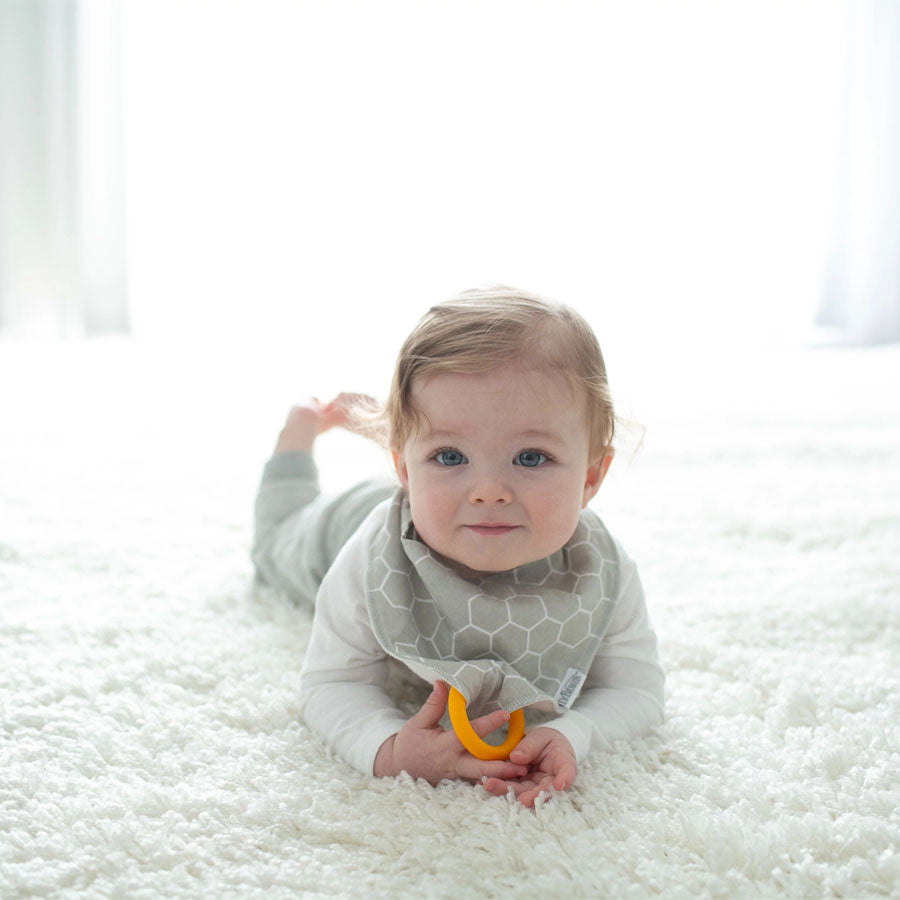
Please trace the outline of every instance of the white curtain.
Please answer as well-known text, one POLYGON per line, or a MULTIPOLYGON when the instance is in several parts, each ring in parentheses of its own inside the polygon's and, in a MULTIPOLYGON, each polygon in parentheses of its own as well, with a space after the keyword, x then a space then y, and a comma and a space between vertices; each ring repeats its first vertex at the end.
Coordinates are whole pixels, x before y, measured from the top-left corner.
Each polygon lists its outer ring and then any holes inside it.
POLYGON ((121 90, 121 11, 116 0, 1 0, 0 5, 0 279, 0 336, 18 338, 62 338, 127 331, 121 90))
MULTIPOLYGON (((823 139, 820 158, 797 165, 789 144, 815 125, 836 91, 819 76, 833 8, 848 10, 845 116, 828 275, 817 318, 839 341, 900 341, 900 0, 782 4, 641 4, 550 4, 519 18, 522 63, 515 73, 533 80, 507 83, 503 67, 457 66, 452 48, 480 36, 445 10, 448 50, 436 63, 447 79, 407 78, 404 33, 389 31, 418 9, 418 28, 431 33, 424 6, 391 3, 360 21, 385 24, 374 42, 357 28, 342 36, 347 17, 320 4, 132 3, 124 10, 132 19, 129 170, 133 317, 126 302, 121 0, 0 0, 0 336, 64 337, 139 329, 141 301, 167 322, 191 317, 246 326, 246 297, 307 297, 321 267, 326 287, 345 252, 344 241, 388 270, 367 279, 387 284, 398 262, 377 241, 384 233, 383 210, 420 213, 416 183, 426 182, 453 236, 470 235, 468 252, 454 252, 468 267, 448 278, 446 292, 473 281, 470 270, 532 285, 552 294, 634 298, 666 296, 677 310, 693 299, 698 319, 716 314, 722 296, 741 309, 800 296, 804 322, 813 317, 828 203, 807 170, 827 167, 832 147, 823 139), (476 201, 490 214, 447 218, 465 192, 431 171, 428 153, 415 154, 415 182, 387 142, 366 148, 366 166, 340 167, 349 151, 334 152, 318 135, 339 132, 341 104, 367 122, 367 105, 388 116, 388 128, 424 151, 441 150, 459 167, 458 125, 473 118, 458 100, 475 103, 475 119, 485 129, 542 121, 497 169, 507 176, 486 206, 480 181, 476 201), (560 46, 548 72, 522 59, 541 17, 560 46), (784 176, 779 221, 760 226, 763 207, 780 201, 767 195, 765 170, 784 176), (250 230, 241 223, 273 220, 280 207, 304 211, 310 234, 288 222, 250 230), (413 189, 386 203, 373 160, 413 189), (426 125, 404 132, 403 93, 421 99, 426 125), (564 203, 573 174, 583 175, 577 208, 592 211, 582 223, 564 203), (511 199, 526 211, 481 234, 478 223, 510 208, 511 199), (292 281, 293 257, 298 246, 311 247, 302 283, 292 281), (641 17, 649 12, 656 24, 654 45, 641 37, 641 17), (795 44, 802 14, 813 16, 805 48, 795 44), (575 270, 599 248, 603 271, 575 270), (354 217, 342 218, 332 195, 353 200, 354 217), (257 53, 252 64, 234 65, 235 46, 257 53), (327 73, 321 89, 303 91, 318 67, 327 73), (748 61, 764 52, 773 72, 753 69, 748 61), (738 250, 757 241, 759 267, 738 250), (322 219, 308 206, 323 190, 322 219), (550 27, 568 10, 570 29, 550 27), (346 69, 347 46, 362 61, 346 69), (364 220, 367 198, 377 221, 364 220), (788 145, 776 155, 774 134, 788 145), (699 22, 709 29, 688 41, 699 22), (317 137, 305 140, 304 122, 317 137)), ((448 266, 441 240, 422 250, 423 228, 403 234, 425 274, 448 266)), ((500 151, 486 141, 474 155, 488 172, 500 151)), ((504 34, 511 26, 498 12, 491 23, 504 34)), ((430 74, 420 47, 410 60, 430 74)), ((284 303, 271 316, 281 326, 284 303)))
POLYGON ((847 60, 839 174, 837 182, 834 236, 817 323, 825 328, 828 337, 842 343, 867 344, 900 341, 900 3, 895 0, 857 0, 849 5, 847 60))

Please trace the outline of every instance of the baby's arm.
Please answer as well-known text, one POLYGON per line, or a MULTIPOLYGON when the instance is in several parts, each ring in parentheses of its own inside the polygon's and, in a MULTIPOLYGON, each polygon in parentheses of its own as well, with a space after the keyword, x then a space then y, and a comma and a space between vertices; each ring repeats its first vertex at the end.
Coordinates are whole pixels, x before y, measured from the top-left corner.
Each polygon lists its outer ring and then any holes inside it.
POLYGON ((364 603, 355 602, 365 568, 365 560, 358 551, 363 545, 357 538, 366 531, 367 522, 341 551, 326 575, 318 592, 311 634, 302 669, 299 702, 301 715, 306 724, 323 738, 327 744, 359 771, 371 774, 378 747, 405 724, 406 718, 395 706, 382 686, 388 682, 388 660, 371 632, 364 603))
MULTIPOLYGON (((392 775, 404 771, 435 784, 446 777, 480 781, 482 777, 516 778, 526 772, 526 767, 509 762, 477 760, 464 750, 453 733, 444 731, 438 724, 446 706, 446 686, 439 682, 419 712, 409 720, 399 711, 383 687, 387 679, 387 658, 372 631, 366 606, 364 577, 371 531, 379 522, 365 523, 343 549, 324 579, 318 594, 312 632, 301 676, 300 707, 303 720, 349 763, 365 774, 392 775)), ((479 734, 488 734, 509 717, 501 710, 472 722, 479 734)))
POLYGON ((574 782, 577 766, 592 748, 611 749, 613 740, 641 737, 663 721, 664 699, 664 673, 658 661, 656 637, 649 620, 640 580, 633 562, 626 557, 622 562, 628 571, 608 633, 586 677, 584 686, 572 709, 528 733, 511 755, 511 761, 530 764, 530 773, 524 778, 507 781, 496 778, 486 781, 485 790, 502 796, 511 786, 521 803, 531 806, 541 791, 567 788, 574 782))
POLYGON ((572 709, 559 718, 545 723, 545 727, 557 730, 569 739, 580 762, 592 748, 611 749, 613 741, 634 739, 644 735, 663 722, 665 676, 658 658, 656 636, 649 619, 639 576, 635 564, 625 556, 622 562, 625 569, 623 584, 608 632, 586 677, 584 686, 572 709))

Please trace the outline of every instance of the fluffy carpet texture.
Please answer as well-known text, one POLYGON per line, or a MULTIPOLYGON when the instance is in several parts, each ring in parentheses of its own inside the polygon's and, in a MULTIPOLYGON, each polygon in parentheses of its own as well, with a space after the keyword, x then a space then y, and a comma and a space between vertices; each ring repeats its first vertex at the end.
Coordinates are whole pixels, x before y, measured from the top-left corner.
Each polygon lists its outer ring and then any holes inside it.
MULTIPOLYGON (((469 784, 365 778, 328 753, 298 719, 296 698, 309 618, 271 591, 253 587, 248 554, 254 486, 280 424, 282 397, 264 400, 267 371, 185 363, 181 375, 163 380, 145 352, 117 342, 59 347, 0 347, 0 897, 412 897, 900 897, 900 349, 778 351, 769 358, 724 354, 686 373, 676 361, 622 360, 620 384, 647 433, 640 453, 622 452, 595 505, 639 562, 667 673, 667 722, 655 734, 589 759, 571 790, 527 810, 469 784)), ((328 436, 320 444, 324 476, 334 487, 383 463, 351 436, 328 436)))

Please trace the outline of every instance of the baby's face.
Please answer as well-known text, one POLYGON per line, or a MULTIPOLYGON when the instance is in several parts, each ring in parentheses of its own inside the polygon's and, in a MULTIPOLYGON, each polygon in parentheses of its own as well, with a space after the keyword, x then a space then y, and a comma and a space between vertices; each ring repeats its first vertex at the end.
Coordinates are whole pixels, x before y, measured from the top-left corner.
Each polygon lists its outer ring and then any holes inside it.
POLYGON ((612 457, 590 460, 587 422, 583 407, 561 375, 547 371, 530 371, 511 364, 480 374, 441 373, 413 386, 413 402, 424 415, 423 426, 394 457, 398 475, 409 496, 412 518, 418 535, 430 548, 466 575, 504 571, 548 556, 562 547, 575 531, 579 513, 597 490, 612 457))

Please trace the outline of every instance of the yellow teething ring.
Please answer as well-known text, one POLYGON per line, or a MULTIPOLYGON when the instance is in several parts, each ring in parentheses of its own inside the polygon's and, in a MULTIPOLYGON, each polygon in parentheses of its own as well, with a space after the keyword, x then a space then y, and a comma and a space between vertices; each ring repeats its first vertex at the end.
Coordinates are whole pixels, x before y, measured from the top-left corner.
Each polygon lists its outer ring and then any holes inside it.
POLYGON ((458 690, 450 686, 448 700, 448 712, 453 729, 461 744, 476 758, 484 760, 506 760, 524 735, 524 715, 522 709, 515 710, 510 714, 507 736, 504 742, 498 746, 489 745, 477 735, 468 718, 465 698, 458 690))

